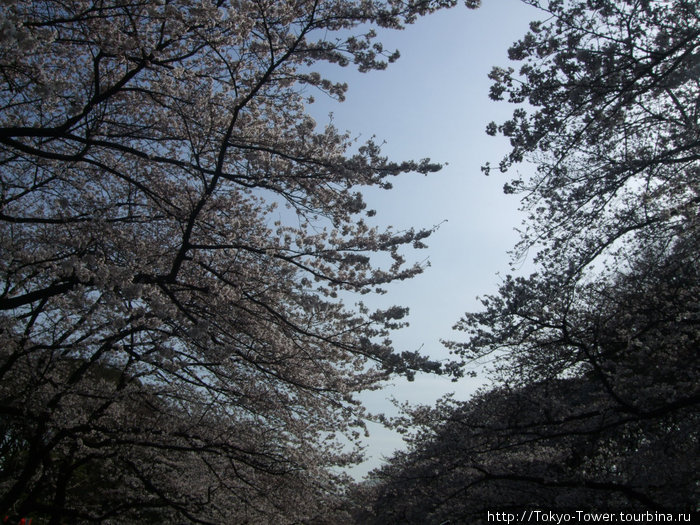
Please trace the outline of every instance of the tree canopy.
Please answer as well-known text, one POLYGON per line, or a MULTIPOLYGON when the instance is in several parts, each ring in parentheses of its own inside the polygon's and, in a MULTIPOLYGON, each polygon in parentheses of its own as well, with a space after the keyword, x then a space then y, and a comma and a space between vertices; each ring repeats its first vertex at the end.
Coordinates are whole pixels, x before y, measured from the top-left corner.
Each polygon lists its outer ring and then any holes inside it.
POLYGON ((445 344, 468 362, 492 361, 493 386, 466 403, 443 403, 411 410, 401 425, 418 425, 407 452, 397 454, 363 490, 370 503, 366 520, 415 523, 448 521, 487 522, 487 511, 540 508, 558 510, 696 510, 700 496, 697 485, 700 321, 698 258, 700 251, 700 14, 698 3, 684 0, 524 0, 541 11, 544 20, 532 23, 528 34, 509 49, 509 57, 521 67, 493 68, 491 98, 516 104, 512 119, 488 125, 487 133, 509 137, 512 149, 498 167, 510 175, 523 160, 532 162, 535 173, 510 176, 504 191, 520 195, 527 215, 514 258, 533 257, 537 271, 528 277, 506 276, 497 294, 483 298, 483 311, 466 314, 456 326, 467 338, 445 344))
POLYGON ((499 165, 504 171, 527 157, 536 164, 538 173, 531 177, 517 177, 507 183, 505 190, 523 195, 525 208, 531 211, 519 250, 537 249, 536 261, 556 272, 566 271, 576 274, 629 239, 662 236, 669 238, 696 214, 698 203, 698 80, 700 69, 698 6, 694 1, 603 1, 580 1, 526 2, 544 11, 548 20, 531 24, 531 31, 509 49, 509 58, 522 63, 517 75, 513 68, 493 68, 491 97, 496 100, 506 99, 518 105, 511 119, 499 125, 491 123, 486 131, 510 138, 512 149, 499 165))
POLYGON ((247 523, 314 522, 333 510, 347 480, 336 468, 357 460, 357 450, 346 450, 343 439, 357 442, 364 413, 354 395, 392 374, 440 370, 440 365, 412 353, 396 353, 387 335, 407 313, 399 306, 382 311, 345 307, 338 294, 380 292, 383 284, 417 275, 423 267, 405 262, 405 248, 423 248, 431 229, 394 232, 369 225, 359 187, 391 188, 390 178, 412 170, 427 174, 440 168, 429 160, 392 162, 371 141, 360 145, 331 125, 320 129, 304 109, 316 91, 341 100, 347 86, 329 81, 314 70, 320 61, 367 70, 382 69, 399 55, 384 50, 370 26, 397 29, 456 1, 365 1, 343 0, 277 1, 17 1, 0 7, 0 423, 3 431, 0 515, 45 517, 48 521, 247 523), (84 494, 89 485, 100 493, 84 494))
POLYGON ((696 299, 700 290, 697 260, 698 237, 662 257, 651 254, 626 274, 620 274, 613 285, 593 283, 566 304, 546 316, 541 309, 543 289, 535 288, 495 324, 492 345, 510 328, 513 337, 500 341, 503 354, 497 369, 499 383, 466 402, 445 401, 434 407, 416 407, 400 422, 406 430, 419 426, 409 440, 409 451, 397 454, 375 477, 362 496, 372 502, 370 512, 357 521, 369 523, 488 522, 488 513, 544 509, 557 512, 576 510, 591 512, 649 510, 661 512, 695 511, 699 495, 696 482, 700 420, 698 412, 698 323, 700 316, 696 299))

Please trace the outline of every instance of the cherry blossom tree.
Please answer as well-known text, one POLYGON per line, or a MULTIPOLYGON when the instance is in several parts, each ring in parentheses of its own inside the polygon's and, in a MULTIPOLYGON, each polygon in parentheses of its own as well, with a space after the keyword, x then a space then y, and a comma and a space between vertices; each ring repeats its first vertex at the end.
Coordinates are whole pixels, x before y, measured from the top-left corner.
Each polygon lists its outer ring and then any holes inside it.
POLYGON ((518 74, 511 68, 493 68, 491 97, 495 100, 507 99, 518 106, 510 119, 499 125, 491 122, 486 132, 508 137, 513 148, 498 166, 504 172, 526 158, 538 166, 534 176, 514 176, 505 184, 505 191, 521 194, 525 211, 530 211, 516 255, 525 256, 529 249, 535 253, 534 260, 548 271, 579 275, 626 243, 625 250, 632 250, 637 238, 641 247, 659 235, 667 238, 684 229, 688 216, 695 216, 700 199, 698 195, 698 104, 700 56, 700 14, 695 1, 561 1, 545 2, 526 0, 545 14, 546 21, 532 23, 530 32, 508 50, 511 59, 522 63, 518 74))
POLYGON ((538 171, 530 177, 515 177, 504 189, 522 194, 524 209, 529 212, 515 257, 533 252, 538 272, 528 278, 506 278, 498 295, 484 299, 484 311, 466 315, 456 327, 469 335, 468 341, 447 344, 468 359, 500 354, 497 376, 508 383, 531 384, 554 378, 590 374, 618 404, 633 412, 668 403, 677 407, 697 406, 697 304, 685 291, 697 290, 696 255, 698 249, 700 192, 700 12, 695 1, 577 1, 528 2, 544 11, 548 19, 531 24, 531 31, 508 51, 511 59, 523 63, 518 75, 512 69, 494 68, 491 95, 496 100, 507 94, 510 102, 518 105, 511 119, 500 125, 491 124, 487 131, 509 137, 513 148, 500 165, 505 170, 524 159, 533 160, 538 171))
POLYGON ((443 401, 434 407, 413 407, 396 423, 409 434, 409 451, 398 453, 357 494, 359 523, 440 523, 448 520, 460 523, 489 523, 488 512, 518 512, 541 509, 557 512, 576 510, 589 512, 618 511, 693 512, 697 506, 698 431, 700 427, 697 350, 700 344, 698 296, 700 281, 696 257, 700 247, 697 236, 664 255, 651 251, 627 273, 619 274, 613 286, 594 281, 557 310, 541 311, 542 288, 533 288, 527 297, 513 285, 506 306, 493 307, 488 313, 492 333, 482 333, 481 340, 508 349, 497 368, 498 386, 485 389, 468 402, 443 401))
POLYGON ((359 494, 363 522, 488 522, 487 511, 637 509, 662 511, 697 510, 698 428, 700 393, 700 325, 698 257, 700 250, 700 15, 697 2, 678 0, 524 0, 542 11, 544 21, 532 23, 530 32, 508 51, 521 68, 494 68, 491 97, 518 105, 510 120, 489 125, 486 132, 509 137, 512 148, 498 167, 511 174, 524 159, 533 162, 536 173, 510 176, 504 191, 520 195, 527 215, 513 261, 532 256, 537 272, 528 277, 506 276, 497 294, 483 298, 483 311, 466 314, 455 327, 467 336, 445 344, 467 362, 491 362, 492 387, 468 402, 413 408, 399 424, 412 432, 408 451, 396 455, 359 494))
POLYGON ((422 248, 431 230, 392 231, 371 226, 359 188, 364 186, 391 187, 390 178, 411 171, 430 173, 440 168, 427 160, 392 163, 372 141, 360 145, 331 125, 321 129, 304 111, 314 94, 342 99, 347 86, 329 81, 314 70, 322 62, 368 70, 382 69, 399 55, 385 51, 371 27, 399 29, 431 11, 457 4, 450 0, 360 1, 351 0, 121 1, 17 1, 0 7, 0 175, 0 342, 1 508, 4 516, 43 516, 50 524, 67 521, 241 523, 317 522, 334 509, 347 481, 338 468, 358 460, 356 444, 365 414, 354 394, 375 387, 391 373, 440 372, 440 366, 412 352, 396 353, 387 335, 402 322, 407 310, 398 306, 382 311, 346 307, 340 296, 381 292, 383 283, 414 277, 424 267, 405 261, 406 247, 422 248))

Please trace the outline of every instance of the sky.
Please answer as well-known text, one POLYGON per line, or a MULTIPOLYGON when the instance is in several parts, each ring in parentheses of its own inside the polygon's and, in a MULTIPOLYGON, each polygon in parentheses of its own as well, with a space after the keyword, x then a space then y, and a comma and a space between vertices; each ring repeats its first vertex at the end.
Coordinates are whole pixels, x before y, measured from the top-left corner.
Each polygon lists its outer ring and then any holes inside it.
MULTIPOLYGON (((516 229, 522 220, 517 197, 502 193, 505 177, 496 170, 487 178, 479 169, 487 160, 496 165, 509 148, 505 139, 487 136, 484 130, 489 121, 502 122, 514 109, 505 102, 497 103, 487 98, 491 81, 486 77, 493 66, 508 66, 507 47, 526 33, 529 22, 540 14, 518 0, 484 0, 481 9, 467 10, 463 5, 425 17, 402 31, 379 31, 379 38, 387 51, 400 50, 401 58, 386 70, 361 74, 349 67, 324 69, 322 73, 333 81, 348 82, 349 88, 345 101, 341 104, 316 94, 317 101, 307 109, 320 125, 327 124, 332 111, 334 126, 364 140, 374 137, 384 143, 383 153, 395 161, 426 158, 446 164, 442 171, 429 175, 409 174, 393 179, 393 190, 365 192, 368 208, 377 210, 376 223, 400 229, 440 227, 427 241, 428 249, 407 253, 410 262, 428 259, 431 266, 417 278, 388 286, 387 295, 362 299, 369 307, 386 307, 396 304, 410 307, 409 327, 392 334, 397 351, 417 350, 436 359, 450 358, 440 339, 464 339, 464 335, 451 329, 465 312, 479 310, 478 296, 494 293, 510 266, 508 252, 517 241, 516 229)), ((454 383, 446 378, 419 374, 412 383, 398 378, 384 389, 361 396, 370 411, 396 413, 390 399, 431 405, 441 396, 452 391, 457 399, 468 399, 484 380, 483 375, 454 383)), ((401 437, 377 424, 370 423, 365 462, 350 471, 358 479, 403 445, 401 437)))

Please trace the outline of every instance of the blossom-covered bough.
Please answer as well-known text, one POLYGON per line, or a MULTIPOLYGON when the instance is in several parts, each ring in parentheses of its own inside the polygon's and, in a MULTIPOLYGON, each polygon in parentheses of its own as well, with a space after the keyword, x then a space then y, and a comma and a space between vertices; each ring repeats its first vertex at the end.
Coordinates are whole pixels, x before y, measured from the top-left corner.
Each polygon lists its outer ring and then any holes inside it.
POLYGON ((384 68, 397 55, 385 53, 371 31, 358 35, 359 27, 397 28, 454 1, 251 0, 206 2, 184 0, 156 1, 9 1, 0 8, 0 423, 2 427, 0 497, 3 515, 44 517, 49 522, 113 522, 285 523, 320 520, 333 509, 345 481, 336 468, 357 460, 357 450, 347 452, 335 434, 357 440, 364 413, 353 394, 375 386, 390 373, 440 369, 436 364, 410 353, 395 353, 386 335, 406 314, 402 307, 376 312, 346 308, 337 297, 339 292, 369 293, 388 282, 415 276, 423 268, 405 264, 402 247, 421 247, 430 230, 394 232, 367 225, 359 186, 390 187, 389 178, 411 170, 429 174, 440 167, 427 161, 391 163, 371 141, 350 154, 351 139, 331 126, 319 129, 303 107, 314 90, 342 100, 346 86, 332 83, 312 71, 318 61, 357 66, 362 71, 384 68), (388 253, 394 262, 385 268, 371 264, 371 253, 388 253))

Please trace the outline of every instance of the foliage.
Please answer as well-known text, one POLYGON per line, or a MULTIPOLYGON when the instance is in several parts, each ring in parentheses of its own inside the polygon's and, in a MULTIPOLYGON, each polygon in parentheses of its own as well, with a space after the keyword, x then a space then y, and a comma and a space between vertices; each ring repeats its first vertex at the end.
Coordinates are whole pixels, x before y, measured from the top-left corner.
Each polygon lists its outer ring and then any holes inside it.
POLYGON ((680 0, 556 0, 548 2, 526 0, 546 13, 545 21, 532 23, 530 32, 510 49, 510 59, 523 62, 521 70, 494 68, 491 96, 519 105, 507 122, 489 125, 486 132, 508 136, 513 147, 499 166, 505 172, 524 159, 535 162, 537 172, 508 181, 505 193, 520 193, 527 216, 515 258, 533 253, 537 272, 527 277, 506 277, 497 294, 483 299, 484 311, 466 314, 455 327, 467 334, 467 340, 446 342, 449 349, 470 361, 492 360, 494 387, 468 402, 413 409, 401 425, 419 425, 408 452, 397 454, 365 490, 366 520, 418 523, 452 521, 475 523, 487 520, 487 511, 523 509, 698 510, 698 403, 700 399, 700 278, 697 255, 700 251, 700 14, 697 3, 680 0))
POLYGON ((509 328, 514 338, 500 341, 509 356, 499 366, 501 385, 480 393, 468 402, 444 402, 433 408, 415 407, 400 424, 407 426, 419 425, 421 430, 411 437, 409 451, 397 454, 387 466, 375 473, 374 485, 364 490, 371 507, 360 523, 440 523, 448 519, 461 523, 488 523, 488 513, 543 509, 561 512, 576 510, 595 512, 627 510, 695 511, 700 497, 696 481, 700 419, 697 407, 700 397, 698 360, 700 309, 700 272, 696 259, 700 243, 697 238, 660 257, 651 256, 617 278, 612 287, 592 282, 575 299, 546 316, 537 306, 542 290, 534 289, 518 303, 509 295, 509 313, 500 312, 504 321, 494 324, 493 344, 509 328))
POLYGON ((279 523, 320 520, 342 493, 345 479, 336 468, 357 460, 357 451, 345 451, 343 438, 355 443, 362 430, 363 410, 353 395, 395 372, 439 371, 439 365, 411 353, 397 354, 387 337, 407 313, 398 307, 376 312, 346 308, 337 294, 379 291, 384 283, 417 275, 423 267, 404 262, 404 247, 422 248, 430 230, 396 232, 367 225, 359 186, 390 187, 389 178, 409 171, 434 172, 440 167, 427 161, 391 163, 371 141, 356 148, 349 136, 328 125, 320 130, 304 109, 315 90, 341 100, 347 86, 331 82, 313 70, 317 63, 354 64, 361 71, 384 68, 399 55, 385 52, 369 26, 397 29, 434 9, 453 6, 455 1, 363 1, 345 0, 259 1, 15 1, 0 7, 0 176, 0 419, 4 433, 0 508, 13 516, 40 515, 52 521, 279 523))
POLYGON ((595 0, 587 1, 526 2, 542 9, 550 18, 545 22, 532 22, 530 32, 509 50, 510 59, 524 62, 517 76, 512 68, 493 68, 491 98, 498 100, 505 98, 519 105, 509 120, 500 125, 490 124, 487 132, 507 136, 513 147, 499 165, 503 171, 527 157, 537 163, 537 174, 508 181, 505 190, 523 194, 525 209, 531 211, 519 246, 520 254, 533 247, 538 251, 534 260, 550 271, 576 274, 629 239, 651 237, 671 238, 696 213, 700 198, 698 192, 700 132, 698 128, 698 95, 700 79, 700 13, 697 2, 682 0, 665 1, 625 0, 619 2, 595 0))

